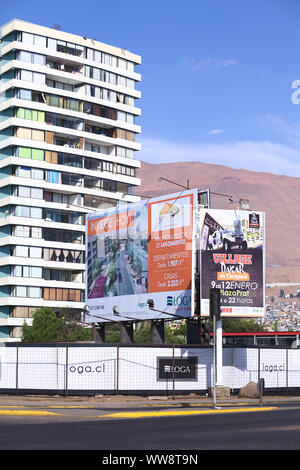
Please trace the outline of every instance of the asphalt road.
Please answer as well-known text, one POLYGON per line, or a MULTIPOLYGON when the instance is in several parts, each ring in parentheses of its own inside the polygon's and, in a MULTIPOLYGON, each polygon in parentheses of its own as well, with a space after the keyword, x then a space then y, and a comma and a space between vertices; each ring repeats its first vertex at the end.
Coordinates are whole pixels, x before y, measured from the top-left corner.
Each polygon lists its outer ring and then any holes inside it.
POLYGON ((179 454, 185 451, 214 450, 300 450, 300 403, 279 404, 276 406, 267 404, 260 409, 255 405, 238 405, 214 410, 195 404, 192 408, 188 406, 173 407, 169 404, 151 407, 142 405, 113 406, 99 407, 60 408, 47 406, 18 408, 19 411, 36 411, 42 415, 10 414, 0 414, 0 450, 98 450, 97 459, 111 451, 126 451, 133 456, 137 451, 162 450, 175 451, 179 454), (135 418, 135 412, 140 412, 142 417, 135 418), (127 413, 119 417, 118 412, 127 413))

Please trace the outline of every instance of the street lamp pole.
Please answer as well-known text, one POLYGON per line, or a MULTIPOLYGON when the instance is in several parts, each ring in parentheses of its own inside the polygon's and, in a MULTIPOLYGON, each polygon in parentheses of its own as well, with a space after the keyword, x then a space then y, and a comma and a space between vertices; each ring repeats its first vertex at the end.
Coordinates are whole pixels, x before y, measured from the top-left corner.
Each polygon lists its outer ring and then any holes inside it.
POLYGON ((159 182, 165 181, 176 185, 181 187, 187 190, 189 190, 190 189, 189 184, 189 179, 187 179, 187 185, 185 186, 181 184, 168 179, 160 176, 157 180, 159 182))

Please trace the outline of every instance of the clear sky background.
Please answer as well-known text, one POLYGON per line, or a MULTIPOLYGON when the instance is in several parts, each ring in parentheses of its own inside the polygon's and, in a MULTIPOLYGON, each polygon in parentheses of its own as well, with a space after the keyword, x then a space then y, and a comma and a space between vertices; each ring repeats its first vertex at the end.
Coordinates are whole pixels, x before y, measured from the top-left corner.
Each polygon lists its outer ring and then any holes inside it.
POLYGON ((177 161, 197 161, 253 170, 300 177, 300 104, 292 103, 293 82, 300 79, 300 0, 116 0, 112 2, 100 0, 53 0, 46 2, 35 0, 12 0, 3 2, 0 11, 1 25, 15 18, 51 27, 58 23, 63 31, 91 38, 126 49, 142 56, 142 65, 135 70, 142 74, 142 81, 138 86, 142 93, 142 99, 136 102, 142 110, 142 116, 136 120, 143 129, 137 139, 142 145, 142 151, 138 154, 140 159, 153 163, 163 163, 177 161))

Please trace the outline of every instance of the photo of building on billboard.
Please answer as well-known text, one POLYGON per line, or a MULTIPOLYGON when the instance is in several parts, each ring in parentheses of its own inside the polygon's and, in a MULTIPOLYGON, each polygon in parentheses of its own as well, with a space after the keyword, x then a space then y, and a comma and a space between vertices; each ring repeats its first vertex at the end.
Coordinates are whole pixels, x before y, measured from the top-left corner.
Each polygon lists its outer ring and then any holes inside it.
POLYGON ((209 315, 209 288, 219 288, 221 296, 221 310, 222 316, 259 317, 263 316, 265 311, 265 232, 264 213, 239 210, 226 210, 213 209, 200 211, 200 262, 201 270, 200 279, 201 315, 205 316, 209 315))
POLYGON ((86 237, 86 302, 89 312, 88 321, 94 321, 92 315, 100 315, 110 320, 114 319, 113 308, 118 307, 121 321, 130 318, 138 319, 169 318, 168 313, 186 317, 191 315, 192 307, 193 274, 194 266, 193 248, 194 244, 194 210, 197 199, 197 190, 192 190, 142 201, 91 213, 87 216, 86 237), (153 301, 155 311, 149 308, 148 299, 153 301))

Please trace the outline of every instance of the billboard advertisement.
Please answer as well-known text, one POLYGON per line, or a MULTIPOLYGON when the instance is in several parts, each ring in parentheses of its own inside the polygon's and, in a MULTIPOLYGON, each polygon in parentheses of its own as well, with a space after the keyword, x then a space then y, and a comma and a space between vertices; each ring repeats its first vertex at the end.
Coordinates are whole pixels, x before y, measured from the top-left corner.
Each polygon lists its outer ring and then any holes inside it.
POLYGON ((189 190, 178 193, 154 198, 91 213, 87 216, 86 231, 86 303, 89 313, 85 321, 100 322, 99 318, 109 321, 124 321, 132 319, 144 320, 158 318, 172 318, 170 314, 186 318, 192 315, 194 302, 194 284, 193 279, 195 255, 194 246, 195 209, 197 204, 197 190, 189 190), (117 319, 113 312, 117 307, 119 314, 117 319), (153 308, 149 308, 149 299, 153 308))
POLYGON ((201 316, 209 316, 209 288, 219 288, 221 296, 221 315, 229 317, 262 317, 265 312, 265 218, 263 212, 254 212, 243 210, 231 210, 209 209, 200 211, 200 282, 201 316))

